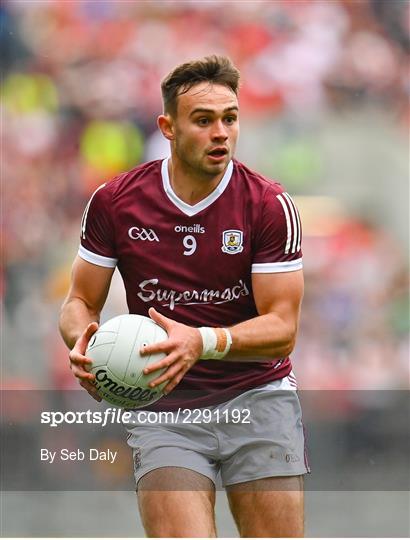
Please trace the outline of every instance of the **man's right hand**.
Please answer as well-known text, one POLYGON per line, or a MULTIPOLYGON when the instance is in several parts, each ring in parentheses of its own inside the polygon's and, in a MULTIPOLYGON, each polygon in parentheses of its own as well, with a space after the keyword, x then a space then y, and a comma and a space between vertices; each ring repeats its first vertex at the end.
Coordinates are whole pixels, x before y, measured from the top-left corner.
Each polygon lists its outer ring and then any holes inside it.
POLYGON ((98 329, 98 322, 92 322, 87 327, 83 334, 79 337, 69 355, 70 363, 70 367, 75 377, 79 378, 79 383, 95 400, 100 402, 102 399, 98 394, 93 382, 95 380, 95 376, 86 369, 92 364, 92 360, 88 359, 85 354, 88 344, 92 336, 98 329))

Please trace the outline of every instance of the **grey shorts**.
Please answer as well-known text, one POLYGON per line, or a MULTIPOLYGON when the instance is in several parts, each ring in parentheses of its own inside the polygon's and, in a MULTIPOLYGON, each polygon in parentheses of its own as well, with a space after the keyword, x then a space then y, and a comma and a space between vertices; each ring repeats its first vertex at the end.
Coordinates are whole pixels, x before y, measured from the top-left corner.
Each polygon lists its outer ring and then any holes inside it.
POLYGON ((224 486, 275 476, 289 476, 302 475, 309 472, 306 455, 300 405, 292 375, 283 379, 252 389, 225 403, 200 409, 188 409, 170 412, 134 411, 131 419, 125 426, 128 432, 128 443, 133 449, 135 479, 137 483, 147 472, 164 467, 183 467, 197 472, 209 478, 216 484, 219 473, 224 486))

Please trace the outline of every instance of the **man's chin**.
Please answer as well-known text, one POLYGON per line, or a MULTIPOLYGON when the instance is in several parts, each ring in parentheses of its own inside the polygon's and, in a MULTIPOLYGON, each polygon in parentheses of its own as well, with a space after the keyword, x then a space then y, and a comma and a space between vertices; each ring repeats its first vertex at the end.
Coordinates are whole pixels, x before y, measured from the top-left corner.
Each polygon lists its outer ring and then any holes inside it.
POLYGON ((224 171, 229 163, 230 159, 229 157, 226 157, 222 160, 211 162, 208 159, 207 161, 204 168, 210 174, 214 174, 212 175, 218 174, 224 171))

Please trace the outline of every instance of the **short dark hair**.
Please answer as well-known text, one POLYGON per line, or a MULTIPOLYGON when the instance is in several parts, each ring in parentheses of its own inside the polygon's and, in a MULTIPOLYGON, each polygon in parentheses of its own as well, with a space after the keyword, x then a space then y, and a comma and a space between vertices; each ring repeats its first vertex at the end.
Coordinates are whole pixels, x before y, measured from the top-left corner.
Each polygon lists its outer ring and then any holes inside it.
POLYGON ((223 85, 231 89, 237 96, 239 83, 240 73, 228 57, 224 56, 212 55, 201 59, 184 63, 178 66, 164 78, 161 84, 161 88, 165 112, 175 115, 177 110, 177 99, 179 95, 185 93, 195 85, 202 82, 206 82, 223 85))

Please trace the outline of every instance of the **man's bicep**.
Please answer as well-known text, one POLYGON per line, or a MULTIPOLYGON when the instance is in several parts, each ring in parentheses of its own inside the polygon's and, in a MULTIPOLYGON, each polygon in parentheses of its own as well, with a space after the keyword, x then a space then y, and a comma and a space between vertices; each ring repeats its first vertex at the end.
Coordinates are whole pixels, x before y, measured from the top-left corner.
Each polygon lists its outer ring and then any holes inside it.
POLYGON ((298 271, 275 273, 252 273, 252 284, 255 304, 259 315, 262 315, 273 312, 283 318, 298 318, 304 289, 303 270, 296 270, 298 271))
POLYGON ((89 309, 98 313, 102 310, 107 297, 113 273, 115 268, 99 266, 88 262, 77 256, 73 264, 71 280, 71 285, 67 300, 77 298, 82 300, 89 309))

